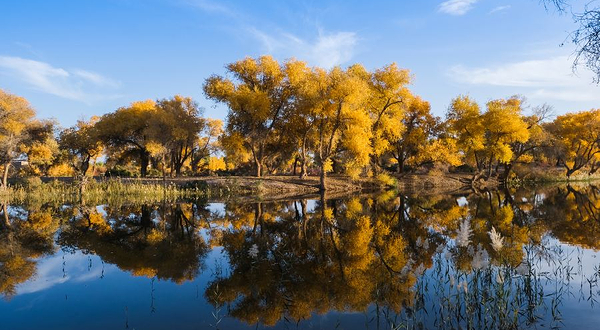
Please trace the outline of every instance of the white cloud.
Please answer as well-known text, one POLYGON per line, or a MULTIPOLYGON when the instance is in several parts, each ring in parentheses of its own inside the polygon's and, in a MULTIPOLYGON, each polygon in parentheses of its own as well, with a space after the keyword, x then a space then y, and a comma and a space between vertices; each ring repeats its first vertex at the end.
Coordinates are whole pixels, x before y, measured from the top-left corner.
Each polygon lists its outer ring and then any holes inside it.
MULTIPOLYGON (((100 260, 98 257, 85 255, 79 251, 74 254, 62 256, 58 254, 42 259, 38 262, 35 276, 29 280, 17 286, 17 295, 39 292, 67 282, 85 282, 100 278, 102 274, 102 267, 96 266, 91 269, 88 268, 90 263, 88 258, 93 257, 94 265, 98 265, 100 260), (67 269, 62 273, 66 263, 67 269)), ((108 268, 105 273, 112 270, 112 268, 108 268)))
POLYGON ((566 56, 559 56, 547 59, 533 60, 509 63, 487 68, 470 68, 460 65, 452 67, 449 71, 449 75, 458 82, 475 85, 485 85, 509 87, 518 87, 524 90, 532 97, 543 99, 550 99, 566 101, 600 101, 600 86, 592 84, 592 74, 588 71, 582 71, 576 76, 572 71, 572 59, 566 56))
POLYGON ((230 16, 236 16, 236 12, 232 9, 225 5, 221 4, 217 2, 206 0, 184 0, 184 3, 190 6, 195 7, 202 10, 206 12, 218 13, 223 14, 230 16))
POLYGON ((268 34, 255 28, 248 29, 263 45, 266 51, 270 53, 279 53, 287 57, 295 56, 301 59, 305 59, 310 63, 327 68, 342 64, 349 61, 353 57, 355 47, 358 41, 357 36, 354 32, 348 32, 326 33, 319 31, 317 38, 311 41, 302 39, 292 34, 286 33, 280 33, 276 35, 268 34))
POLYGON ((80 69, 76 69, 71 72, 72 74, 85 80, 98 86, 103 86, 115 88, 119 87, 120 83, 96 73, 80 69))
POLYGON ((120 83, 96 73, 79 69, 68 70, 61 68, 57 68, 47 63, 18 57, 4 56, 0 56, 0 69, 4 69, 7 73, 26 83, 36 89, 43 92, 64 98, 89 103, 97 100, 117 97, 114 95, 106 95, 99 90, 108 88, 113 89, 119 87, 120 83))
POLYGON ((233 17, 235 23, 240 27, 235 30, 241 30, 249 34, 259 41, 263 49, 261 51, 280 57, 287 58, 294 57, 307 61, 312 64, 328 68, 345 63, 353 57, 355 48, 358 42, 357 34, 353 32, 343 32, 329 33, 319 30, 317 36, 313 39, 304 39, 280 29, 274 29, 267 32, 262 28, 257 28, 255 25, 256 19, 243 13, 232 6, 228 5, 212 0, 180 0, 185 4, 203 11, 233 17))
POLYGON ((491 14, 507 10, 511 8, 511 5, 505 5, 503 6, 499 6, 492 9, 492 10, 488 13, 491 14))
POLYGON ((474 4, 480 0, 450 0, 442 3, 438 6, 438 11, 447 14, 457 16, 463 15, 472 9, 474 4))

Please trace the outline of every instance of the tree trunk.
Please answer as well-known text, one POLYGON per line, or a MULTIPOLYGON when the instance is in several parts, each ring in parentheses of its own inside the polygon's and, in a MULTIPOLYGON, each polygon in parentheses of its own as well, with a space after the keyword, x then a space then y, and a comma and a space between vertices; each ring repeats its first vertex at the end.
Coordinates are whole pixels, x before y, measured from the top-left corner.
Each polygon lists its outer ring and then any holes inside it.
POLYGON ((307 160, 303 159, 301 161, 301 168, 300 175, 300 179, 305 179, 308 175, 307 170, 306 161, 307 160))
POLYGON ((492 171, 493 155, 491 155, 489 159, 489 163, 487 172, 487 176, 486 179, 489 179, 491 176, 492 171))
POLYGON ((505 163, 504 166, 504 170, 503 177, 504 185, 506 185, 509 178, 509 175, 512 169, 513 165, 512 163, 505 163))
POLYGON ((298 161, 298 157, 295 157, 294 161, 293 170, 293 176, 296 176, 297 170, 298 161))
POLYGON ((6 203, 2 205, 2 210, 3 214, 4 224, 6 228, 10 228, 11 226, 8 214, 7 208, 7 204, 6 203))
POLYGON ((400 174, 404 173, 404 160, 405 159, 402 158, 398 159, 398 164, 397 173, 400 174))
POLYGON ((263 171, 263 166, 261 162, 257 159, 255 159, 256 173, 256 177, 262 177, 263 171))
POLYGON ((2 180, 2 187, 3 189, 7 189, 8 187, 8 176, 9 172, 10 162, 9 162, 5 164, 4 163, 4 168, 2 180))
MULTIPOLYGON (((145 229, 150 229, 152 226, 152 217, 151 219, 152 212, 150 208, 146 205, 143 205, 141 211, 140 226, 145 229)), ((143 231, 146 232, 146 230, 143 231)))
POLYGON ((261 234, 262 232, 263 216, 263 212, 262 203, 256 203, 255 206, 255 212, 254 223, 252 231, 253 234, 255 234, 258 226, 260 223, 261 229, 261 234))
POLYGON ((80 200, 82 199, 85 192, 88 179, 87 176, 86 177, 84 173, 81 178, 79 189, 80 200))
POLYGON ((140 153, 140 176, 142 177, 146 177, 147 175, 147 170, 150 160, 150 156, 147 150, 141 150, 140 153))
POLYGON ((166 187, 166 169, 165 160, 165 156, 163 153, 162 160, 162 166, 163 182, 163 187, 166 187))
POLYGON ((82 162, 81 168, 82 176, 86 176, 87 173, 89 168, 90 162, 90 160, 88 159, 84 160, 82 162))
POLYGON ((190 157, 191 161, 191 170, 194 176, 197 174, 197 170, 196 157, 196 149, 194 148, 192 148, 190 157))
POLYGON ((324 165, 321 165, 320 182, 320 187, 319 185, 320 191, 326 191, 326 180, 327 174, 325 170, 324 165))

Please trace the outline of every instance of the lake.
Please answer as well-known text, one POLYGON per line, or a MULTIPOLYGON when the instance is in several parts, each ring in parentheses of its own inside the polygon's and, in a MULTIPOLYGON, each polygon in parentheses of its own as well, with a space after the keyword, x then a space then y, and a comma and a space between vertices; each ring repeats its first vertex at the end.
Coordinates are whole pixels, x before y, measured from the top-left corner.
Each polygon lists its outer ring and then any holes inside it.
POLYGON ((597 329, 600 322, 598 307, 600 268, 600 187, 580 185, 469 193, 421 194, 390 192, 334 197, 322 196, 258 202, 241 198, 228 200, 183 200, 178 202, 138 203, 121 202, 107 205, 57 204, 4 205, 0 227, 0 329, 315 329, 542 328, 597 329))

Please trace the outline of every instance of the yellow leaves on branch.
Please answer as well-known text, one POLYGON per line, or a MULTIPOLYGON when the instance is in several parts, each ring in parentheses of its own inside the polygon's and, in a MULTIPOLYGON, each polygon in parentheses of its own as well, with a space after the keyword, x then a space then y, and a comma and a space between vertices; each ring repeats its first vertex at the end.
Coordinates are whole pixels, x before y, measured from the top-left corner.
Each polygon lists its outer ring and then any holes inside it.
POLYGON ((215 172, 221 170, 226 170, 227 168, 226 162, 225 162, 224 158, 220 157, 210 156, 208 163, 208 170, 211 172, 215 172))
POLYGON ((483 122, 487 132, 486 142, 487 154, 495 156, 500 162, 504 163, 508 162, 512 159, 513 153, 510 147, 510 143, 517 142, 524 143, 528 140, 530 136, 527 123, 523 119, 521 111, 521 100, 515 97, 505 100, 494 100, 487 103, 487 111, 483 116, 483 122))
POLYGON ((513 151, 511 145, 515 143, 524 143, 528 141, 530 136, 529 125, 525 122, 522 112, 520 99, 516 97, 489 101, 486 105, 486 111, 482 114, 477 103, 466 96, 459 96, 453 100, 447 116, 450 130, 457 140, 457 146, 469 160, 478 160, 477 166, 481 165, 482 161, 488 159, 488 166, 495 160, 501 163, 509 163, 513 158, 513 151))
POLYGON ((569 172, 573 172, 578 170, 592 161, 597 161, 600 151, 600 109, 593 109, 588 111, 583 111, 575 113, 570 113, 557 117, 553 123, 549 124, 548 130, 553 134, 554 138, 555 147, 558 153, 558 157, 562 160, 569 172))
POLYGON ((0 88, 0 118, 3 118, 0 122, 0 143, 11 136, 17 136, 22 134, 28 126, 29 122, 34 118, 35 112, 26 99, 6 92, 0 88))

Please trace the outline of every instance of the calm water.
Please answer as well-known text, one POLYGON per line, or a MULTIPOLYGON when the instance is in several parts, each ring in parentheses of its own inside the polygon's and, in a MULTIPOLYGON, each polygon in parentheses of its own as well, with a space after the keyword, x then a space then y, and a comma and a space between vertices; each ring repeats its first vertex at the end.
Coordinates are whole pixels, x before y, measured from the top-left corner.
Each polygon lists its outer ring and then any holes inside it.
POLYGON ((331 199, 320 198, 260 203, 193 201, 139 205, 125 202, 118 205, 5 205, 0 229, 0 329, 237 329, 290 328, 315 329, 537 328, 597 329, 600 322, 598 307, 600 260, 597 250, 600 246, 600 189, 592 186, 579 186, 471 194, 416 196, 391 192, 331 199), (489 235, 493 228, 498 236, 489 235))

